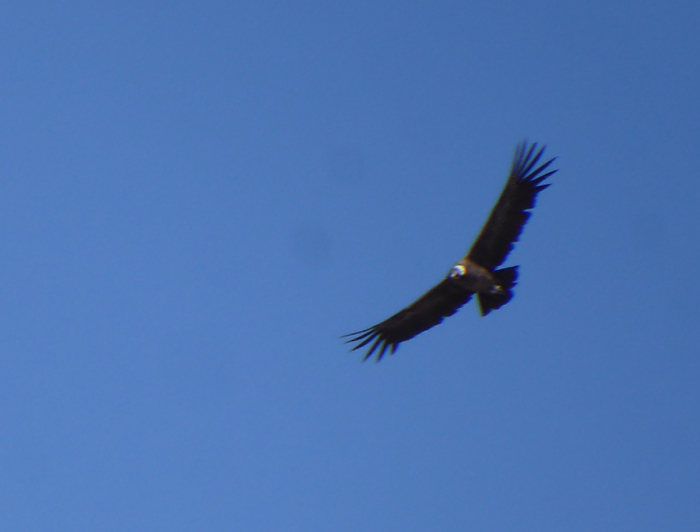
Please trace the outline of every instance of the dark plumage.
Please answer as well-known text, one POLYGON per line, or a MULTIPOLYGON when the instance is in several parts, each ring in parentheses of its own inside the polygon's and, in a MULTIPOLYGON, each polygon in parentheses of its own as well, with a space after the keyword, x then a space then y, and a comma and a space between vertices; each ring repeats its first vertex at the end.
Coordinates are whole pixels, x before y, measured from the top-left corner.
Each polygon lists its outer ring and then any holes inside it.
POLYGON ((482 316, 506 304, 513 296, 512 290, 517 280, 517 266, 497 269, 504 261, 518 240, 535 204, 537 194, 550 185, 541 183, 558 170, 545 171, 555 159, 550 160, 537 167, 545 148, 537 149, 537 144, 528 145, 525 141, 516 148, 509 176, 504 188, 485 225, 467 255, 455 265, 444 279, 415 302, 379 324, 364 330, 344 336, 349 338, 348 342, 357 342, 352 351, 369 345, 364 361, 376 351, 378 362, 388 350, 393 354, 401 343, 440 323, 444 318, 452 315, 476 293, 482 316))

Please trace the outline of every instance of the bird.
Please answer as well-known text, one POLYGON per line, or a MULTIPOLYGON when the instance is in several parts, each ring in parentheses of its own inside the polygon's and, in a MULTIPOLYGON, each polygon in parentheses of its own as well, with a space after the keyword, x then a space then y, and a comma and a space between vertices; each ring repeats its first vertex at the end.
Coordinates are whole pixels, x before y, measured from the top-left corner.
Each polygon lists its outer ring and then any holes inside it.
POLYGON ((518 266, 500 268, 518 240, 536 202, 537 195, 551 184, 543 182, 559 170, 548 169, 557 158, 552 158, 538 166, 546 147, 537 148, 537 142, 528 146, 527 140, 517 145, 507 181, 485 224, 467 254, 451 268, 444 279, 414 302, 387 319, 369 328, 342 336, 349 343, 355 343, 351 352, 369 345, 363 362, 376 352, 376 362, 380 361, 387 351, 393 355, 400 344, 437 325, 445 318, 453 315, 476 294, 481 315, 485 316, 509 302, 518 278, 518 266))

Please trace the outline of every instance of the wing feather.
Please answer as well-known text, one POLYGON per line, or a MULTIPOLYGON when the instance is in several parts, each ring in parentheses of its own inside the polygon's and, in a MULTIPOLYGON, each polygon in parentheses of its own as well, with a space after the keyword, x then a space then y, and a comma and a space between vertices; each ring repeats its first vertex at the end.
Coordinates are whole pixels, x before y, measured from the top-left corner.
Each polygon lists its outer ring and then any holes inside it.
POLYGON ((558 170, 542 173, 554 162, 555 157, 537 167, 545 149, 544 145, 538 151, 536 142, 528 147, 527 142, 523 142, 516 149, 508 179, 501 194, 488 219, 467 256, 471 260, 492 271, 504 262, 518 240, 535 204, 537 194, 550 185, 541 183, 553 174, 558 170))
POLYGON ((451 316, 462 306, 469 301, 473 293, 465 289, 450 278, 446 278, 413 303, 386 320, 370 328, 343 336, 349 338, 345 343, 358 342, 350 351, 357 350, 372 342, 363 360, 367 360, 377 349, 377 362, 381 359, 390 347, 393 355, 399 344, 442 322, 444 318, 451 316))

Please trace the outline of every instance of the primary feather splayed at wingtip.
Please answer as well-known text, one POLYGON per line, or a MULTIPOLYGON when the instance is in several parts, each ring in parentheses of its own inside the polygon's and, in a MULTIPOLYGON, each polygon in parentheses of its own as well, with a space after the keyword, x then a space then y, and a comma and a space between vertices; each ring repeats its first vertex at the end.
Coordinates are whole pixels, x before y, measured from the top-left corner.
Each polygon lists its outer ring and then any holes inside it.
MULTIPOLYGON (((555 157, 544 163, 539 167, 533 171, 531 171, 540 159, 546 149, 546 145, 541 147, 534 157, 531 157, 537 148, 537 143, 532 144, 525 157, 523 157, 527 143, 525 139, 516 149, 516 154, 514 158, 511 173, 520 176, 522 181, 527 181, 535 185, 537 185, 556 172, 557 170, 551 171, 543 175, 537 176, 550 166, 557 158, 555 157)), ((538 191, 548 187, 551 184, 548 184, 537 187, 538 191)))
POLYGON ((363 359, 365 362, 378 348, 376 362, 379 362, 390 347, 391 349, 389 354, 394 354, 398 348, 399 342, 391 342, 386 339, 381 337, 381 332, 374 327, 371 327, 358 332, 342 335, 341 338, 350 338, 344 343, 360 342, 350 350, 351 352, 361 348, 373 341, 363 359))

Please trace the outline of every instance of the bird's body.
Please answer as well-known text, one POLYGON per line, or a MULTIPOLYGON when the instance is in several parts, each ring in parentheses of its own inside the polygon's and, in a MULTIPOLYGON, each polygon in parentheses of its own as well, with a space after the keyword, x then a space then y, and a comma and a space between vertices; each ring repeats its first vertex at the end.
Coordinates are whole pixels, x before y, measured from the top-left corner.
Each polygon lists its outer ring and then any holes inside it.
POLYGON ((456 264, 449 272, 448 277, 453 280, 462 287, 474 293, 489 293, 497 290, 498 284, 496 279, 490 271, 465 257, 456 264))
POLYGON ((517 266, 498 269, 512 249, 529 217, 538 193, 550 185, 541 183, 557 170, 543 173, 554 160, 550 160, 535 168, 545 148, 536 151, 536 143, 529 147, 523 142, 516 150, 508 180, 484 227, 466 256, 455 265, 444 279, 415 302, 384 321, 368 329, 347 335, 349 342, 359 342, 352 350, 358 349, 370 343, 365 360, 378 348, 377 360, 381 359, 389 347, 393 354, 399 344, 440 323, 444 318, 452 315, 476 293, 482 316, 507 304, 513 296, 512 290, 517 280, 517 266))

